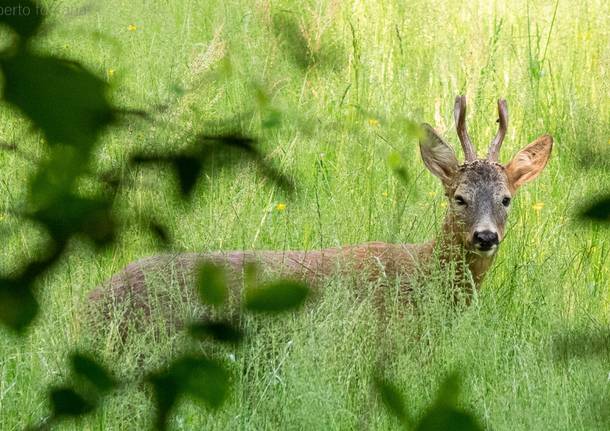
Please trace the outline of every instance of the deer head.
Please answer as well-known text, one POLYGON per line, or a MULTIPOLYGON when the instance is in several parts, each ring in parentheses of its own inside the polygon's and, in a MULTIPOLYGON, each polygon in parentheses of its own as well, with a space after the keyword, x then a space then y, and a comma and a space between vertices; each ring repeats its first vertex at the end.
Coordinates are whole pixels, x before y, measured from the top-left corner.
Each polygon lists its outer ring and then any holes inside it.
POLYGON ((550 135, 543 135, 519 151, 509 163, 501 164, 498 160, 500 148, 507 131, 508 117, 506 101, 502 99, 498 100, 499 126, 498 132, 490 145, 488 155, 485 159, 478 159, 465 125, 466 103, 464 96, 457 96, 455 104, 454 114, 457 132, 465 155, 465 163, 459 163, 452 148, 442 139, 430 125, 422 124, 426 136, 420 141, 421 154, 426 167, 442 181, 449 202, 447 220, 455 237, 467 251, 484 256, 493 256, 504 236, 505 226, 513 197, 520 186, 536 178, 544 168, 551 154, 553 140, 550 135))

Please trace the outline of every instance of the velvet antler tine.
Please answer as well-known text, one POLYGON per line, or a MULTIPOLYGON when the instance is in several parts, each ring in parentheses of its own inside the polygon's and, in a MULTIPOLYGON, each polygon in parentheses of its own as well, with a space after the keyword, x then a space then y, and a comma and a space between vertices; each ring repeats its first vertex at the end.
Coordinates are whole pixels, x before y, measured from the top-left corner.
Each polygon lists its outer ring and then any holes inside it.
POLYGON ((488 155, 488 160, 493 162, 497 162, 499 158, 499 154, 502 143, 505 137, 507 131, 508 121, 508 116, 507 103, 505 99, 498 99, 498 113, 499 117, 498 121, 499 125, 497 134, 490 145, 488 155))
POLYGON ((466 100, 465 96, 457 96, 455 102, 454 115, 456 126, 456 130, 462 146, 466 162, 471 162, 476 160, 476 154, 467 132, 465 123, 466 111, 466 100))

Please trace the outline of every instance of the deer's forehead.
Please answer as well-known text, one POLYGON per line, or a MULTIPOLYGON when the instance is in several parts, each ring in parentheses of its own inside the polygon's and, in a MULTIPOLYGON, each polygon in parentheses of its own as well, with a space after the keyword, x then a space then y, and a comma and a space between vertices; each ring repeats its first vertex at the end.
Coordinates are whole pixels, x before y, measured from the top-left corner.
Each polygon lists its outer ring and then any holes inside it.
POLYGON ((455 184, 455 190, 465 193, 474 194, 490 194, 503 193, 508 191, 508 179, 504 169, 500 164, 479 160, 462 165, 458 168, 458 173, 455 184))

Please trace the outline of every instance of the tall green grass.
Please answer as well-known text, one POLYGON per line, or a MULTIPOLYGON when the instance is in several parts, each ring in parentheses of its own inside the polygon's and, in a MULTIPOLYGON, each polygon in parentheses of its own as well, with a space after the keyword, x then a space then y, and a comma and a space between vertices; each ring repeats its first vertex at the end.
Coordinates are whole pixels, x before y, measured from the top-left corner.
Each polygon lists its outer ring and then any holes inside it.
MULTIPOLYGON (((135 187, 120 196, 116 212, 134 221, 117 246, 97 256, 87 244, 74 242, 71 253, 41 287, 43 313, 27 336, 20 338, 0 331, 0 430, 20 429, 45 417, 48 408, 44 389, 64 378, 68 351, 75 346, 91 346, 83 308, 87 292, 130 261, 158 252, 154 241, 135 221, 153 216, 169 225, 177 250, 198 251, 240 249, 312 249, 368 241, 419 242, 436 236, 444 213, 442 188, 421 164, 412 123, 431 122, 455 144, 452 122, 452 99, 463 92, 469 100, 469 132, 482 155, 496 132, 495 99, 504 97, 509 101, 510 126, 500 159, 506 161, 519 149, 543 133, 551 133, 556 143, 545 173, 517 194, 501 252, 472 306, 455 311, 437 295, 433 281, 421 286, 419 308, 414 312, 396 303, 383 327, 367 294, 354 299, 353 289, 370 290, 364 282, 331 278, 320 302, 293 316, 246 322, 252 338, 236 351, 219 351, 231 365, 235 385, 231 400, 215 414, 186 403, 181 405, 173 425, 177 429, 387 429, 398 425, 382 408, 372 390, 372 376, 380 365, 405 394, 411 414, 417 416, 433 398, 442 378, 457 369, 463 376, 462 405, 476 414, 487 429, 608 429, 608 349, 600 355, 557 356, 556 338, 569 329, 594 334, 608 327, 610 310, 609 242, 607 229, 574 220, 581 202, 610 188, 608 139, 610 135, 608 3, 604 2, 401 2, 183 1, 107 1, 73 6, 50 1, 48 35, 38 49, 78 60, 108 79, 116 105, 154 112, 153 121, 132 120, 105 135, 98 156, 99 169, 120 168, 135 187), (235 130, 258 137, 269 158, 294 178, 299 188, 295 196, 285 196, 256 171, 248 168, 214 172, 198 186, 192 206, 176 198, 177 184, 168 172, 122 169, 134 151, 178 148, 197 132, 215 133, 235 130), (387 160, 398 158, 410 177, 406 184, 396 178, 387 160)), ((9 271, 23 258, 35 255, 44 233, 11 215, 23 201, 30 162, 13 153, 0 153, 2 270, 9 271)), ((179 336, 157 336, 153 343, 135 342, 119 353, 108 336, 98 344, 99 354, 126 380, 176 354, 179 336)), ((93 419, 64 425, 66 429, 140 429, 149 424, 152 404, 146 391, 134 390, 110 399, 93 419)), ((0 139, 17 143, 32 159, 45 157, 39 135, 13 112, 3 106, 0 139)))

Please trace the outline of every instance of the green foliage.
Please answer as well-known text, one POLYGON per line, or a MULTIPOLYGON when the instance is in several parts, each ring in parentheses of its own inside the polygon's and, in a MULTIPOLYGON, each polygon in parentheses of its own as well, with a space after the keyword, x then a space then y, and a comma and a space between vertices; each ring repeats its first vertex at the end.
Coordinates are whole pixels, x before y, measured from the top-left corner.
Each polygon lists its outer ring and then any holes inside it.
POLYGON ((458 398, 460 390, 459 378, 455 374, 447 377, 440 386, 436 399, 428 408, 418 421, 413 425, 406 408, 402 394, 393 384, 379 377, 375 378, 375 386, 385 407, 395 416, 405 428, 420 431, 455 430, 464 431, 478 431, 484 429, 471 413, 461 410, 458 405, 458 398))
POLYGON ((229 389, 229 375, 223 366, 216 361, 200 356, 185 356, 171 363, 166 370, 150 375, 148 379, 153 388, 157 406, 157 415, 156 428, 162 430, 167 428, 167 423, 172 409, 181 397, 188 397, 202 402, 210 408, 214 409, 219 407, 227 397, 229 389))
POLYGON ((230 343, 236 344, 242 341, 244 333, 229 322, 198 322, 193 324, 189 327, 189 331, 192 336, 199 339, 211 338, 212 339, 219 342, 230 343))
POLYGON ((75 352, 71 356, 72 369, 74 374, 84 379, 91 384, 101 393, 108 392, 117 386, 117 382, 113 376, 90 355, 75 352))
POLYGON ((0 321, 5 325, 13 329, 18 332, 22 332, 33 320, 36 316, 38 312, 38 304, 34 296, 31 284, 26 282, 23 278, 0 278, 0 321))
POLYGON ((26 43, 38 31, 42 23, 43 19, 42 14, 36 13, 39 3, 29 0, 1 0, 0 7, 4 11, 0 16, 0 23, 8 26, 23 39, 19 42, 26 43))
POLYGON ((203 303, 218 306, 224 304, 228 296, 226 272, 224 268, 205 261, 198 269, 197 274, 197 286, 200 299, 203 303))
POLYGON ((457 403, 460 390, 460 385, 458 375, 452 375, 446 378, 439 389, 436 400, 428 409, 414 429, 417 431, 431 431, 451 429, 458 431, 482 431, 483 427, 478 422, 471 413, 464 411, 458 407, 457 403))
POLYGON ((587 204, 584 207, 581 211, 581 218, 590 220, 595 222, 604 223, 610 223, 610 195, 605 196, 597 197, 594 201, 587 204))
POLYGON ((375 376, 374 382, 375 387, 379 394, 382 402, 389 412, 393 414, 399 421, 402 425, 408 425, 410 421, 403 397, 398 388, 391 382, 379 376, 375 376))
POLYGON ((274 313, 297 309, 304 303, 309 293, 309 289, 305 283, 292 280, 280 280, 265 285, 247 288, 245 294, 245 308, 250 311, 262 313, 274 313))
POLYGON ((74 389, 69 387, 52 388, 49 393, 53 417, 58 418, 80 416, 91 412, 95 406, 88 401, 74 389))
POLYGON ((112 110, 106 96, 107 90, 106 83, 77 63, 53 57, 41 57, 27 50, 19 50, 15 55, 2 58, 0 65, 5 81, 3 98, 21 110, 44 134, 49 144, 63 144, 77 147, 85 162, 92 146, 103 129, 110 124, 113 118, 112 110))
POLYGON ((264 175, 270 178, 278 186, 290 192, 294 190, 294 185, 290 179, 266 161, 260 152, 255 146, 257 140, 236 134, 223 134, 215 136, 200 134, 193 139, 189 148, 180 154, 160 155, 137 154, 132 157, 131 164, 136 165, 157 164, 168 165, 174 170, 178 179, 181 196, 190 199, 192 191, 203 172, 210 170, 210 165, 215 164, 219 167, 235 164, 244 160, 254 161, 264 175))

